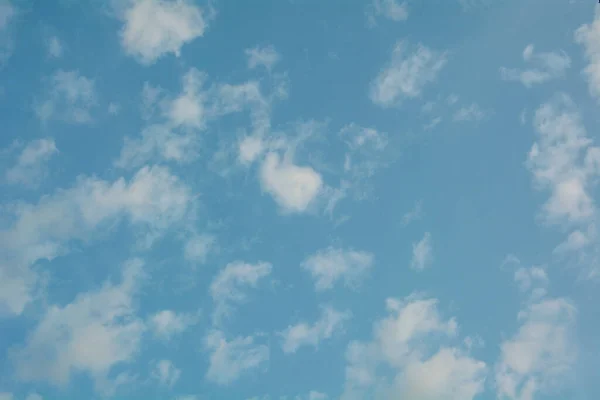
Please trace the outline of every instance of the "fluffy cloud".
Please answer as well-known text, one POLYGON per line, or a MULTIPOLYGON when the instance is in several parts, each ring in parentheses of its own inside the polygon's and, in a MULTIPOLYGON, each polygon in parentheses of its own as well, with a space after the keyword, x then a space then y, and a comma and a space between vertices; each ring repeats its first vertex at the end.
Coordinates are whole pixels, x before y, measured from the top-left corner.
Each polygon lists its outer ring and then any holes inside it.
POLYGON ((571 66, 571 61, 567 54, 563 52, 557 52, 535 53, 534 46, 530 44, 523 50, 523 58, 525 62, 532 65, 532 68, 522 70, 511 68, 501 67, 500 72, 502 79, 509 81, 516 81, 521 82, 524 86, 529 87, 536 84, 540 84, 553 79, 563 77, 566 71, 571 66))
POLYGON ((58 70, 48 81, 49 88, 45 100, 35 104, 35 112, 39 119, 43 122, 54 119, 69 123, 78 124, 89 123, 92 119, 91 110, 97 103, 97 96, 94 81, 82 75, 77 71, 70 71, 58 70))
POLYGON ((19 155, 16 165, 6 171, 5 177, 8 183, 15 184, 22 184, 28 186, 37 186, 46 175, 45 165, 53 155, 57 154, 58 150, 53 139, 49 137, 44 139, 39 139, 29 142, 19 155))
POLYGON ((130 0, 123 14, 124 25, 121 31, 121 44, 126 53, 132 56, 145 65, 149 65, 155 62, 161 57, 169 53, 173 53, 178 57, 184 45, 203 35, 207 27, 207 19, 202 10, 188 0, 130 0))
POLYGON ((212 331, 206 338, 206 347, 211 353, 209 361, 209 366, 206 376, 207 380, 220 385, 226 385, 232 383, 244 374, 261 367, 265 366, 269 359, 270 354, 269 349, 266 345, 255 343, 255 337, 251 336, 243 337, 237 337, 229 341, 225 337, 222 331, 212 331))
POLYGON ((412 247, 412 251, 411 268, 418 270, 422 270, 429 266, 433 261, 433 245, 430 232, 426 232, 421 240, 416 243, 413 243, 412 247))
POLYGON ((346 382, 342 399, 349 400, 368 398, 380 399, 401 398, 437 400, 465 400, 472 399, 483 391, 487 369, 485 363, 472 358, 464 349, 435 344, 435 338, 450 340, 456 337, 457 325, 454 319, 443 320, 437 309, 437 300, 422 298, 413 295, 403 300, 387 299, 387 306, 389 316, 375 323, 372 340, 368 342, 350 342, 347 352, 346 382), (382 366, 392 373, 388 376, 378 376, 382 366))
POLYGON ((275 64, 280 61, 280 56, 273 46, 271 44, 270 46, 249 48, 244 51, 247 57, 248 68, 253 69, 259 66, 266 68, 269 72, 275 64))
POLYGON ((244 290, 246 287, 255 288, 262 279, 266 277, 271 273, 272 267, 270 263, 262 262, 251 264, 237 261, 226 265, 214 279, 210 286, 210 293, 215 304, 215 309, 213 315, 213 322, 217 323, 230 314, 234 305, 242 303, 247 300, 247 296, 244 290))
POLYGON ((600 97, 600 7, 596 6, 596 8, 593 22, 590 24, 585 24, 575 31, 575 40, 584 47, 585 53, 589 63, 583 71, 588 81, 590 93, 596 97, 600 97))
POLYGON ((161 385, 171 387, 178 381, 181 374, 181 370, 175 367, 175 365, 169 360, 161 360, 156 363, 152 375, 161 385))
POLYGON ((309 346, 318 347, 319 343, 323 340, 329 339, 335 334, 343 329, 343 325, 352 317, 349 311, 340 312, 328 306, 322 308, 320 317, 314 324, 310 325, 304 322, 289 326, 280 333, 283 338, 282 348, 285 353, 295 353, 301 346, 309 346))
POLYGON ((132 361, 138 351, 142 334, 145 328, 143 321, 136 316, 133 302, 142 273, 142 261, 135 259, 127 262, 124 266, 121 284, 106 282, 96 290, 78 295, 73 302, 63 307, 55 305, 48 307, 44 315, 33 331, 27 338, 24 346, 15 352, 16 374, 19 379, 25 381, 44 381, 63 387, 67 385, 74 374, 85 373, 93 378, 99 391, 104 391, 108 384, 109 375, 114 367, 132 361))
POLYGON ((535 113, 534 122, 537 138, 529 153, 527 163, 538 187, 550 191, 550 197, 543 209, 543 217, 550 222, 557 222, 580 223, 588 221, 595 211, 595 206, 589 189, 592 184, 592 178, 600 172, 600 150, 593 145, 582 124, 580 115, 575 105, 567 95, 560 94, 541 106, 535 113))
POLYGON ((302 264, 302 268, 306 269, 312 276, 315 281, 315 290, 321 291, 332 289, 338 281, 343 281, 346 286, 355 287, 359 286, 367 274, 374 264, 374 257, 371 253, 349 249, 346 250, 337 248, 329 247, 329 248, 321 250, 304 260, 302 264))
POLYGON ((195 322, 194 316, 182 313, 177 313, 171 310, 163 310, 152 315, 149 321, 149 327, 158 338, 165 340, 169 340, 175 336, 182 333, 195 322))
POLYGON ((262 188, 271 195, 282 210, 287 213, 300 213, 305 211, 318 195, 323 185, 323 182, 320 174, 310 167, 306 166, 300 166, 293 164, 290 160, 282 159, 276 152, 271 152, 266 155, 261 167, 260 174, 260 180, 262 188))
POLYGON ((180 222, 187 213, 191 199, 190 190, 164 167, 145 167, 138 171, 128 183, 122 178, 111 183, 94 177, 80 177, 74 187, 63 190, 58 190, 53 194, 42 198, 38 204, 18 204, 13 207, 13 226, 0 231, 0 255, 6 262, 0 265, 0 312, 20 314, 28 303, 32 301, 37 279, 30 266, 38 260, 45 259, 52 259, 68 251, 68 244, 74 240, 87 241, 100 231, 106 231, 124 219, 129 220, 132 225, 156 236, 174 224, 180 222))
POLYGON ((417 45, 416 49, 410 54, 407 42, 401 41, 394 46, 391 60, 382 70, 371 84, 369 96, 372 102, 380 107, 391 107, 399 104, 402 100, 419 97, 427 84, 435 81, 439 73, 447 62, 446 54, 432 50, 421 44, 417 45))
POLYGON ((520 326, 516 334, 501 344, 501 355, 495 369, 496 388, 500 398, 514 400, 532 400, 540 394, 550 394, 560 389, 566 378, 573 370, 577 355, 577 349, 573 341, 576 307, 566 298, 545 298, 547 278, 543 270, 535 268, 520 268, 514 276, 523 291, 532 293, 530 299, 524 308, 518 315, 520 326))

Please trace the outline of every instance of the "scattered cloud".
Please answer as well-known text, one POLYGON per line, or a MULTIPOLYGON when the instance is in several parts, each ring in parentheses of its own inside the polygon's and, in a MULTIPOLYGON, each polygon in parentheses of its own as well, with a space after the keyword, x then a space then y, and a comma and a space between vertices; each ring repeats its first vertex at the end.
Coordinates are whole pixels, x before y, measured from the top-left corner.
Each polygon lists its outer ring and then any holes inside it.
POLYGON ((500 358, 495 367, 495 380, 498 397, 514 400, 532 400, 542 394, 552 394, 559 391, 573 371, 577 357, 577 350, 574 340, 574 327, 577 309, 567 298, 549 298, 545 296, 548 280, 544 271, 536 267, 528 269, 520 268, 514 276, 523 292, 531 293, 529 301, 518 314, 519 328, 516 334, 502 342, 500 358))
POLYGON ((137 317, 134 305, 134 298, 143 273, 141 260, 133 259, 124 264, 122 283, 106 282, 98 289, 78 295, 73 302, 64 306, 50 305, 33 331, 27 338, 24 346, 15 352, 16 374, 19 379, 26 382, 43 381, 62 387, 66 386, 74 374, 86 373, 93 379, 99 392, 104 392, 109 383, 109 374, 114 367, 131 362, 137 354, 145 327, 143 321, 137 317))
POLYGON ((93 80, 81 75, 78 71, 69 71, 59 70, 49 78, 48 82, 49 88, 44 100, 35 104, 35 112, 38 118, 43 122, 54 119, 73 124, 82 124, 91 122, 93 118, 91 112, 94 107, 97 103, 97 97, 94 79, 93 80))
POLYGON ((405 226, 409 225, 410 223, 418 220, 422 218, 423 214, 422 206, 422 202, 421 201, 417 201, 414 206, 413 209, 406 213, 402 216, 402 224, 405 226))
POLYGON ((196 322, 196 318, 192 315, 181 313, 177 313, 171 310, 162 310, 152 315, 148 322, 149 327, 153 332, 155 336, 163 340, 170 340, 175 336, 181 334, 196 322))
POLYGON ((428 267, 432 264, 433 260, 433 245, 430 232, 426 232, 421 240, 417 242, 412 244, 412 251, 411 268, 416 270, 421 271, 428 267))
POLYGON ((268 346, 255 343, 255 337, 251 336, 242 337, 240 336, 228 341, 222 331, 212 331, 207 336, 205 340, 207 349, 211 352, 209 363, 209 367, 205 377, 208 381, 213 382, 219 385, 227 385, 232 383, 238 379, 242 375, 259 368, 264 367, 269 360, 270 354, 268 346))
POLYGON ((571 65, 571 59, 567 54, 561 51, 557 52, 536 53, 532 44, 530 44, 523 50, 523 58, 525 62, 531 66, 531 68, 522 70, 512 68, 500 67, 500 73, 503 80, 510 81, 516 81, 521 82, 524 86, 529 87, 546 82, 550 80, 560 78, 564 76, 566 71, 571 65))
POLYGON ((462 107, 456 111, 453 117, 453 120, 459 122, 475 122, 483 120, 487 114, 476 104, 470 104, 472 105, 462 107))
POLYGON ((596 6, 595 11, 594 18, 591 24, 585 24, 576 30, 575 35, 576 41, 584 47, 586 57, 589 63, 584 69, 583 72, 588 81, 590 93, 600 99, 600 7, 596 6))
POLYGON ((69 251, 69 246, 75 241, 85 242, 100 232, 110 230, 119 222, 125 219, 145 234, 159 235, 174 224, 182 221, 187 214, 191 199, 189 189, 165 167, 143 167, 127 183, 122 177, 111 183, 94 177, 80 177, 72 188, 59 190, 52 194, 44 197, 36 204, 17 203, 13 208, 13 214, 9 216, 14 222, 12 226, 0 228, 0 256, 7 261, 0 265, 0 311, 19 315, 33 299, 38 277, 30 268, 36 261, 46 259, 50 260, 69 251))
POLYGON ((21 184, 30 187, 35 187, 39 185, 40 181, 47 176, 46 165, 50 159, 58 152, 54 139, 50 138, 46 138, 30 141, 21 152, 15 165, 6 171, 5 177, 7 182, 11 184, 21 184))
POLYGON ((156 363, 152 372, 152 376, 163 386, 172 387, 179 379, 181 375, 181 370, 175 367, 172 361, 168 360, 161 360, 156 363))
POLYGON ((238 261, 226 265, 213 280, 210 286, 210 291, 215 307, 213 315, 213 322, 217 324, 231 313, 234 305, 243 303, 248 299, 245 290, 247 287, 252 288, 256 288, 259 282, 270 274, 272 270, 272 266, 270 263, 262 262, 251 264, 238 261))
POLYGON ((144 65, 152 64, 165 55, 171 53, 179 57, 183 46, 197 38, 203 36, 208 26, 209 14, 205 13, 191 1, 187 0, 168 1, 164 0, 133 0, 128 2, 128 6, 121 12, 124 25, 121 31, 121 43, 125 52, 144 65))
POLYGON ((434 82, 447 61, 447 53, 433 50, 419 43, 413 52, 409 52, 409 44, 404 41, 399 41, 393 49, 391 61, 386 64, 379 74, 371 84, 369 96, 372 102, 377 105, 385 108, 395 106, 404 100, 419 97, 427 84, 434 82))
POLYGON ((275 201, 283 212, 288 213, 301 213, 307 210, 322 189, 323 183, 321 175, 312 168, 307 166, 299 166, 294 164, 291 160, 284 158, 282 159, 278 153, 271 152, 266 155, 261 167, 260 174, 260 180, 263 190, 272 195, 275 201))
POLYGON ((329 247, 315 253, 303 261, 301 266, 309 272, 315 281, 315 290, 322 291, 332 289, 340 280, 347 286, 354 288, 359 286, 367 275, 374 263, 374 256, 370 253, 363 251, 358 251, 351 249, 344 249, 329 247))
POLYGON ((387 19, 398 22, 407 20, 409 15, 408 6, 407 2, 405 1, 401 3, 397 0, 372 0, 367 13, 368 21, 371 26, 375 25, 377 17, 384 17, 387 19))
POLYGON ((258 46, 251 48, 245 50, 245 54, 247 58, 247 62, 248 68, 253 69, 261 66, 265 68, 269 71, 271 71, 274 65, 279 62, 281 58, 279 54, 272 45, 261 47, 258 46))
POLYGON ((3 1, 0 5, 0 66, 4 64, 9 59, 12 54, 14 44, 12 34, 12 27, 15 17, 18 15, 18 11, 16 7, 8 1, 3 1))
POLYGON ((59 58, 63 55, 64 51, 64 46, 62 42, 58 37, 54 35, 46 39, 46 48, 48 56, 52 58, 59 58))
POLYGON ((301 346, 309 346, 318 347, 319 343, 324 340, 329 339, 334 335, 343 329, 344 324, 352 317, 350 311, 338 311, 329 306, 321 307, 321 314, 318 320, 314 324, 310 325, 304 321, 297 324, 288 326, 285 330, 279 333, 283 338, 282 348, 285 353, 295 353, 301 346))
POLYGON ((202 264, 206 262, 207 257, 209 253, 215 249, 216 243, 216 239, 213 235, 205 234, 200 235, 193 235, 186 241, 184 249, 184 256, 186 260, 191 262, 198 263, 202 264))
POLYGON ((348 346, 346 356, 347 362, 345 387, 341 399, 346 400, 356 400, 366 398, 380 399, 399 398, 443 400, 466 400, 473 399, 483 391, 487 368, 485 363, 471 357, 466 350, 456 347, 448 347, 445 343, 456 338, 458 326, 454 318, 443 320, 437 308, 437 300, 412 295, 402 300, 388 299, 386 303, 389 316, 375 322, 372 341, 366 342, 353 341, 348 346), (382 371, 389 371, 389 375, 382 371))

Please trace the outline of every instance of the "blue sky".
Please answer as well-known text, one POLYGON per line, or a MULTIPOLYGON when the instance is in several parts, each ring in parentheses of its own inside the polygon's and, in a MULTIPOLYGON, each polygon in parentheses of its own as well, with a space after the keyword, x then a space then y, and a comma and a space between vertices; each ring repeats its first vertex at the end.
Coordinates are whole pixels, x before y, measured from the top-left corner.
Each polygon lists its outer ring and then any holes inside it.
POLYGON ((224 0, 0 1, 0 400, 109 399, 374 400, 594 400, 600 398, 600 289, 600 233, 596 225, 600 152, 597 135, 600 125, 600 9, 593 0, 430 0, 266 0, 250 2, 224 0))

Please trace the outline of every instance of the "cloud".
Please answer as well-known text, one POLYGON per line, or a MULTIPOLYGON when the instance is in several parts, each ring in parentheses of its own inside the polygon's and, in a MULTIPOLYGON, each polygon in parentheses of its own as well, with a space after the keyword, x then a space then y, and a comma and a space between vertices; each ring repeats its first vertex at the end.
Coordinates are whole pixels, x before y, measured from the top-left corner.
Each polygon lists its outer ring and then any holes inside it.
POLYGON ((372 102, 377 105, 385 108, 395 106, 404 100, 419 97, 427 84, 434 82, 447 61, 447 55, 430 49, 422 44, 418 44, 413 52, 409 54, 408 43, 400 40, 394 47, 391 60, 384 67, 371 84, 369 95, 372 102))
POLYGON ((411 268, 421 271, 430 266, 433 261, 433 245, 430 232, 426 232, 421 240, 417 242, 412 244, 412 251, 411 268))
POLYGON ((453 116, 453 120, 459 122, 480 121, 485 118, 486 114, 477 104, 472 104, 469 106, 464 106, 457 110, 453 116))
POLYGON ((171 387, 178 381, 181 375, 181 370, 175 367, 175 365, 169 360, 161 360, 156 363, 152 375, 161 385, 171 387))
POLYGON ((272 195, 274 199, 283 212, 290 213, 301 213, 307 210, 322 189, 323 183, 321 175, 309 166, 300 166, 293 164, 291 160, 282 159, 276 152, 271 152, 266 155, 261 167, 260 174, 260 180, 263 190, 272 195))
POLYGON ((539 393, 546 394, 558 389, 564 382, 566 376, 572 372, 576 358, 577 350, 572 343, 572 339, 576 309, 568 300, 561 298, 556 299, 544 299, 529 305, 519 313, 520 327, 515 335, 501 344, 501 355, 496 367, 495 377, 498 396, 502 398, 520 400, 532 400, 538 397, 539 393))
POLYGON ((152 64, 170 52, 179 57, 183 46, 197 38, 203 36, 208 25, 208 19, 201 9, 188 0, 177 0, 173 1, 159 0, 130 0, 122 15, 124 25, 120 33, 121 37, 121 44, 125 52, 144 65, 152 64))
POLYGON ((18 10, 8 1, 3 1, 0 5, 0 66, 4 64, 9 59, 12 54, 14 45, 12 35, 12 30, 13 22, 18 14, 18 10))
POLYGON ((329 306, 321 308, 321 314, 318 320, 314 324, 310 325, 304 322, 289 326, 283 331, 279 333, 283 338, 282 348, 285 353, 295 353, 301 346, 312 346, 316 348, 322 340, 330 339, 335 334, 343 329, 343 325, 351 318, 351 313, 348 311, 341 312, 336 310, 329 306))
POLYGON ((94 80, 82 76, 78 71, 69 71, 59 70, 48 80, 49 89, 45 100, 36 103, 34 107, 37 117, 43 122, 54 119, 73 124, 82 124, 92 122, 91 110, 97 103, 97 97, 94 80))
POLYGON ((25 345, 14 353, 17 377, 25 382, 44 381, 64 388, 68 384, 73 375, 80 373, 86 373, 94 380, 97 390, 103 392, 109 383, 109 375, 114 367, 131 362, 138 352, 142 335, 145 329, 143 321, 136 316, 133 302, 142 274, 143 263, 137 258, 126 262, 123 269, 123 277, 120 284, 106 282, 98 289, 78 295, 73 302, 64 306, 53 305, 48 308, 40 321, 26 340, 25 345))
POLYGON ((352 287, 356 287, 360 285, 367 274, 374 264, 374 257, 371 253, 349 249, 346 250, 337 248, 330 247, 319 251, 312 255, 302 262, 302 268, 306 269, 312 276, 315 281, 315 290, 322 291, 332 289, 338 281, 343 281, 346 286, 352 287))
POLYGON ((56 36, 50 36, 46 41, 46 49, 49 57, 54 58, 59 58, 63 55, 64 51, 64 46, 61 40, 56 36))
POLYGON ((560 78, 564 76, 566 71, 571 65, 571 61, 567 54, 561 51, 557 52, 535 53, 534 47, 531 43, 523 50, 523 57, 524 61, 532 66, 532 68, 522 70, 511 68, 501 67, 500 72, 502 79, 508 81, 516 81, 521 82, 524 86, 529 87, 546 82, 550 80, 560 78))
POLYGON ((592 183, 592 178, 600 172, 600 150, 592 144, 581 121, 581 117, 575 105, 567 95, 559 94, 538 108, 535 114, 533 125, 536 131, 537 140, 533 145, 528 155, 527 164, 537 186, 550 192, 550 197, 543 207, 543 216, 545 220, 552 223, 564 222, 571 223, 584 223, 590 220, 595 211, 595 207, 592 197, 588 191, 592 183))
POLYGON ((19 314, 23 312, 25 306, 32 301, 37 282, 37 276, 30 268, 37 260, 52 259, 69 251, 69 245, 74 241, 89 241, 98 233, 108 231, 121 221, 126 220, 142 232, 155 237, 173 225, 182 221, 187 214, 191 199, 190 190, 164 167, 144 167, 137 172, 128 183, 122 177, 113 182, 104 181, 95 177, 79 177, 75 185, 68 189, 58 189, 52 194, 44 197, 36 204, 18 203, 12 207, 12 215, 5 217, 14 222, 12 226, 0 230, 0 256, 6 261, 0 265, 0 312, 19 314))
POLYGON ((154 335, 163 340, 169 340, 187 330, 190 326, 196 322, 194 316, 182 313, 177 313, 171 310, 162 310, 151 316, 148 324, 150 329, 153 331, 154 335))
POLYGON ((575 40, 584 47, 586 57, 589 63, 584 69, 583 72, 588 81, 590 93, 600 99, 600 8, 596 4, 594 18, 591 24, 585 24, 576 30, 575 35, 575 40))
POLYGON ((275 64, 279 62, 281 58, 279 54, 272 45, 268 46, 260 47, 258 46, 251 48, 245 50, 245 54, 248 60, 247 61, 248 68, 253 69, 261 66, 265 68, 270 72, 275 64))
POLYGON ((7 182, 11 184, 22 184, 26 186, 33 187, 37 186, 43 178, 47 175, 47 171, 45 170, 46 164, 58 151, 53 138, 45 138, 31 141, 27 145, 22 151, 19 156, 16 165, 6 171, 5 177, 7 182))
POLYGON ((468 400, 474 398, 483 391, 487 369, 484 363, 473 358, 463 349, 436 344, 436 339, 444 342, 454 339, 457 334, 457 322, 453 319, 443 320, 437 309, 437 300, 412 295, 402 300, 394 299, 387 299, 387 309, 390 315, 374 323, 372 340, 368 342, 353 341, 349 344, 347 352, 346 381, 342 400, 356 400, 366 398, 380 399, 401 398, 437 400, 468 400))
POLYGON ((209 367, 205 377, 208 381, 213 382, 219 385, 227 385, 233 383, 241 376, 253 370, 264 366, 269 360, 270 353, 269 348, 265 345, 255 343, 255 337, 251 336, 243 337, 240 336, 228 341, 221 331, 211 331, 206 338, 206 347, 211 353, 209 361, 209 367))
POLYGON ((373 0, 369 8, 368 19, 370 24, 374 26, 376 18, 382 16, 390 20, 398 22, 407 20, 409 15, 407 1, 400 3, 397 0, 373 0))
POLYGON ((213 322, 218 323, 225 317, 231 314, 234 305, 243 303, 248 299, 244 290, 247 287, 256 288, 260 280, 266 277, 271 273, 272 267, 271 263, 262 262, 251 264, 237 261, 227 264, 218 274, 213 280, 210 286, 210 293, 215 305, 215 309, 213 315, 213 322))
POLYGON ((186 241, 184 249, 184 256, 186 260, 191 262, 198 263, 205 263, 208 255, 216 246, 216 240, 214 236, 206 234, 201 235, 193 235, 186 241))
POLYGON ((402 216, 402 224, 405 226, 409 225, 410 223, 418 220, 422 218, 423 213, 422 206, 422 202, 418 201, 413 208, 413 209, 406 213, 402 216))

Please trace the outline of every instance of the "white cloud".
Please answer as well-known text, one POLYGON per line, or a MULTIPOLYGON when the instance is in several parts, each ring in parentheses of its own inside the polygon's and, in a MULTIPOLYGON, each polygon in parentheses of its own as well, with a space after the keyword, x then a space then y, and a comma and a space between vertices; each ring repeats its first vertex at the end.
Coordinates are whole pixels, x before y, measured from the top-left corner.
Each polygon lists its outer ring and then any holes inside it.
POLYGON ((63 307, 55 305, 49 307, 40 321, 26 340, 25 345, 15 352, 16 374, 21 381, 45 381, 64 388, 75 373, 86 373, 95 381, 96 389, 101 392, 107 387, 110 372, 115 367, 132 361, 137 354, 142 334, 145 328, 143 321, 136 317, 133 299, 142 275, 142 261, 133 258, 124 265, 121 284, 106 282, 98 289, 78 295, 73 302, 63 307))
POLYGON ((529 305, 519 313, 519 320, 521 324, 517 333, 511 338, 501 343, 501 355, 496 367, 495 377, 498 397, 513 400, 531 400, 538 398, 538 394, 547 394, 559 388, 568 374, 572 372, 576 358, 577 350, 573 344, 572 339, 576 309, 568 300, 561 298, 556 299, 544 299, 529 305))
POLYGON ((262 262, 251 264, 237 261, 229 264, 219 272, 210 285, 210 293, 215 304, 215 309, 213 315, 213 322, 217 323, 230 314, 234 305, 243 303, 247 300, 247 296, 245 292, 245 287, 256 288, 259 282, 271 273, 272 267, 271 263, 262 262))
POLYGON ((63 54, 64 50, 64 46, 61 40, 56 36, 50 36, 46 41, 46 45, 48 56, 54 58, 60 58, 63 54))
POLYGON ((259 66, 266 68, 269 72, 275 64, 280 61, 280 56, 279 54, 272 45, 268 46, 262 47, 256 46, 258 47, 250 48, 245 50, 245 54, 248 60, 248 68, 253 69, 259 66))
POLYGON ((0 3, 0 65, 4 64, 11 56, 13 50, 12 25, 19 11, 8 1, 4 1, 0 3))
POLYGON ((376 129, 363 127, 355 124, 350 124, 343 127, 340 131, 340 136, 345 143, 348 149, 345 156, 344 171, 355 184, 358 181, 364 180, 372 177, 378 169, 386 166, 389 162, 386 156, 385 152, 389 144, 389 139, 386 133, 377 131, 376 129))
POLYGON ((163 0, 130 0, 123 14, 124 25, 121 31, 121 43, 126 53, 132 56, 145 65, 152 64, 165 55, 171 53, 178 57, 184 45, 203 35, 207 27, 207 17, 200 8, 196 7, 193 2, 186 0, 167 1, 163 0))
POLYGON ((41 121, 45 122, 51 119, 56 119, 64 122, 76 124, 88 123, 92 121, 91 109, 97 104, 97 97, 94 80, 82 76, 78 71, 70 71, 58 70, 49 80, 49 90, 45 100, 35 104, 35 111, 37 116, 41 121))
POLYGON ((329 248, 321 250, 304 260, 302 264, 302 268, 306 269, 312 276, 315 281, 315 290, 322 291, 332 289, 338 281, 343 281, 346 286, 355 287, 359 286, 367 274, 374 264, 374 256, 370 253, 362 251, 357 251, 350 249, 346 250, 337 248, 329 247, 329 248))
POLYGON ((290 213, 302 213, 308 208, 318 195, 324 185, 320 174, 310 167, 294 165, 292 161, 280 157, 276 152, 271 152, 266 155, 261 167, 260 174, 260 180, 262 188, 272 196, 283 212, 290 213))
POLYGON ((588 81, 590 93, 600 99, 600 8, 597 4, 593 21, 591 24, 585 24, 576 30, 575 35, 576 41, 584 47, 586 56, 589 63, 583 71, 588 81))
POLYGON ((355 400, 367 398, 380 399, 399 398, 437 400, 466 400, 473 399, 484 390, 484 383, 487 370, 485 363, 472 358, 466 351, 459 348, 439 345, 435 342, 436 338, 445 341, 453 339, 457 336, 457 325, 455 319, 443 320, 437 309, 437 300, 421 298, 413 295, 403 300, 387 299, 387 308, 390 315, 376 322, 373 331, 373 339, 368 342, 350 342, 347 352, 346 382, 342 400, 355 400), (382 372, 388 370, 390 374, 382 372))
POLYGON ((375 18, 382 16, 393 21, 403 21, 407 20, 409 15, 407 2, 405 1, 401 3, 397 0, 372 0, 369 11, 368 18, 371 25, 375 24, 375 18))
POLYGON ((509 81, 520 81, 524 86, 529 87, 546 82, 550 80, 560 78, 564 76, 566 71, 571 65, 571 61, 567 54, 561 51, 557 52, 535 53, 534 46, 530 44, 523 50, 523 57, 524 61, 532 66, 532 68, 522 70, 511 68, 501 67, 500 72, 502 79, 509 81))
POLYGON ((172 361, 168 360, 161 360, 156 363, 152 372, 152 376, 162 385, 166 386, 171 387, 179 380, 181 374, 181 370, 175 367, 172 361))
POLYGON ((149 321, 149 327, 157 337, 165 340, 169 340, 175 336, 183 332, 195 322, 195 318, 190 315, 182 313, 177 313, 171 310, 163 310, 152 315, 149 321))
POLYGON ((198 129, 204 128, 205 124, 205 112, 204 107, 205 97, 202 88, 206 79, 205 75, 196 69, 192 68, 184 75, 182 81, 183 93, 179 96, 168 103, 166 107, 166 114, 172 127, 177 127, 181 126, 198 129))
POLYGON ((515 271, 514 278, 522 292, 528 292, 534 288, 538 289, 543 288, 547 285, 548 281, 548 277, 545 270, 540 267, 533 267, 529 268, 521 267, 515 271))
POLYGON ((441 53, 430 49, 419 43, 413 53, 409 53, 407 42, 401 41, 394 46, 391 60, 382 70, 371 84, 369 96, 372 102, 382 107, 391 107, 399 104, 402 100, 418 97, 426 85, 435 81, 439 73, 445 65, 447 61, 446 53, 441 53))
POLYGON ((22 151, 19 156, 16 165, 6 171, 5 177, 8 183, 15 184, 21 184, 34 187, 38 185, 43 178, 47 175, 47 171, 45 170, 46 164, 52 156, 59 153, 53 138, 44 138, 31 141, 27 145, 22 151))
POLYGON ((469 106, 464 106, 459 109, 455 113, 453 117, 454 121, 460 122, 479 121, 485 118, 486 114, 477 104, 472 104, 469 106))
POLYGON ((420 271, 430 266, 433 261, 433 245, 430 232, 426 232, 421 240, 417 242, 412 244, 412 251, 411 268, 415 269, 420 271))
POLYGON ((334 335, 342 330, 344 325, 351 317, 350 311, 338 311, 328 306, 321 308, 321 314, 318 320, 314 324, 310 325, 304 322, 288 326, 285 330, 280 333, 283 338, 282 348, 285 353, 295 353, 301 346, 309 346, 318 347, 319 343, 324 340, 329 339, 334 335))
POLYGON ((104 181, 94 177, 79 177, 74 187, 67 189, 59 189, 54 193, 44 197, 36 205, 20 203, 13 206, 11 218, 15 223, 9 228, 0 230, 0 254, 6 262, 0 265, 0 312, 5 311, 15 314, 20 314, 28 303, 32 301, 37 279, 30 266, 38 260, 51 259, 68 251, 71 241, 86 241, 92 239, 96 233, 109 230, 122 220, 127 219, 135 227, 153 235, 160 234, 173 225, 182 221, 187 214, 191 199, 190 190, 164 167, 144 167, 136 173, 128 183, 122 177, 113 182, 104 181))
POLYGON ((193 235, 186 241, 184 249, 184 255, 185 259, 191 262, 200 263, 205 263, 208 255, 216 246, 216 240, 214 236, 206 234, 201 235, 193 235))
POLYGON ((595 207, 593 199, 589 192, 594 176, 598 175, 600 162, 599 149, 593 145, 581 121, 581 117, 574 104, 568 96, 561 94, 541 106, 535 113, 534 122, 537 138, 528 155, 527 165, 533 175, 536 185, 540 188, 550 191, 550 197, 543 207, 543 216, 546 221, 554 223, 563 222, 573 224, 589 222, 595 211, 595 207))
POLYGON ((232 383, 244 374, 256 369, 263 367, 269 360, 270 353, 269 348, 265 345, 255 343, 255 337, 251 336, 243 337, 237 337, 230 341, 226 339, 221 331, 212 331, 206 338, 206 347, 211 353, 209 361, 209 367, 206 375, 206 379, 220 385, 227 385, 232 383))

